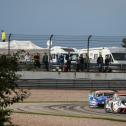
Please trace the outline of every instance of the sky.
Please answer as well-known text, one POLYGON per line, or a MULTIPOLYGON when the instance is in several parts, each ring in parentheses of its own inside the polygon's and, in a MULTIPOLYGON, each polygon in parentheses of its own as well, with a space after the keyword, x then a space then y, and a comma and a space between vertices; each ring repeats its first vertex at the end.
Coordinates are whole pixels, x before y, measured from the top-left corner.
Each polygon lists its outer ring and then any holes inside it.
POLYGON ((46 35, 50 34, 63 35, 91 35, 89 34, 101 36, 104 35, 126 35, 126 0, 0 0, 0 27, 1 31, 2 29, 8 33, 21 34, 39 34, 46 35))

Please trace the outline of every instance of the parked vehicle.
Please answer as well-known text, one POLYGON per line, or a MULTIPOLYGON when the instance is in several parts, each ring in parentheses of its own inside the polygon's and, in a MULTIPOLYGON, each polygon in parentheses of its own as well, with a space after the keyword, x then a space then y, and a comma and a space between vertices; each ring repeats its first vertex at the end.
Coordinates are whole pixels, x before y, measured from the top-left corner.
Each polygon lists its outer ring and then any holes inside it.
POLYGON ((77 59, 78 55, 78 50, 75 48, 63 47, 59 46, 55 46, 51 48, 51 59, 52 57, 51 62, 54 63, 58 63, 58 60, 61 54, 64 56, 64 63, 66 63, 66 57, 69 53, 71 58, 71 63, 75 63, 77 59))
POLYGON ((112 98, 106 100, 105 104, 105 108, 104 106, 106 112, 121 113, 126 113, 126 93, 115 93, 112 98))
MULTIPOLYGON (((112 64, 126 64, 126 48, 118 47, 100 47, 98 48, 89 48, 89 55, 90 63, 97 63, 97 59, 99 56, 101 54, 103 58, 104 61, 105 59, 106 58, 104 57, 109 56, 111 63, 112 64)), ((82 49, 80 50, 79 51, 79 55, 82 54, 85 56, 87 53, 87 49, 82 49)))
POLYGON ((89 94, 88 98, 89 106, 91 107, 95 107, 104 106, 105 102, 107 99, 112 97, 115 92, 116 91, 108 90, 97 90, 99 91, 94 91, 89 94))

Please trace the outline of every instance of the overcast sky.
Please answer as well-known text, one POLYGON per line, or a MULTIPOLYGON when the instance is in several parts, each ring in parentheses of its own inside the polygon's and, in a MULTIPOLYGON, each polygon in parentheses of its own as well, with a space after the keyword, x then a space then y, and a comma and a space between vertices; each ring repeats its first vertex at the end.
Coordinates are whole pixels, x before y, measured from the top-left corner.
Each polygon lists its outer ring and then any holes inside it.
POLYGON ((126 35, 126 0, 0 0, 0 30, 4 29, 7 33, 26 34, 42 34, 46 35, 46 34, 67 35, 87 35, 91 34, 96 35, 126 35))

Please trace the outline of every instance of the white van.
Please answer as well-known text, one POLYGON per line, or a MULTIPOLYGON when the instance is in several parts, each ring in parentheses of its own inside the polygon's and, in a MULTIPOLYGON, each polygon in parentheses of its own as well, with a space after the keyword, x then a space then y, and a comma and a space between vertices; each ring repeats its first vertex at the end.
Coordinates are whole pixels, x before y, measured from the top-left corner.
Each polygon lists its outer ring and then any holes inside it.
MULTIPOLYGON (((111 64, 119 64, 117 65, 122 64, 126 64, 126 48, 120 47, 101 47, 97 48, 89 48, 89 55, 90 63, 97 63, 97 59, 99 56, 101 54, 103 58, 104 61, 107 54, 109 56, 111 60, 111 64)), ((83 54, 81 55, 85 56, 87 53, 87 49, 83 49, 79 50, 79 55, 83 54)))
POLYGON ((58 63, 58 59, 61 54, 64 56, 64 64, 66 61, 66 59, 65 59, 68 54, 70 53, 71 61, 71 63, 75 63, 77 59, 78 55, 78 50, 75 48, 63 47, 59 46, 55 46, 51 48, 51 62, 54 63, 58 63))

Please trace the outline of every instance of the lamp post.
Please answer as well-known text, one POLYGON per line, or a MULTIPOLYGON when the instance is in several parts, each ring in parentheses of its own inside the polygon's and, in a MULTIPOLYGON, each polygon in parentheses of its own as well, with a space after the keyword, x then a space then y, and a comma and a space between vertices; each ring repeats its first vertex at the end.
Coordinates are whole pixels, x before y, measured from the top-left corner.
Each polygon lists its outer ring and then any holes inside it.
POLYGON ((8 39, 8 55, 10 55, 10 42, 11 36, 12 34, 10 32, 8 39))
POLYGON ((51 61, 51 47, 52 43, 51 43, 53 36, 53 34, 52 34, 49 39, 49 72, 51 68, 50 59, 51 61))
POLYGON ((93 35, 89 35, 88 37, 87 50, 87 56, 88 60, 87 67, 87 71, 89 71, 89 48, 90 40, 92 36, 93 35))

